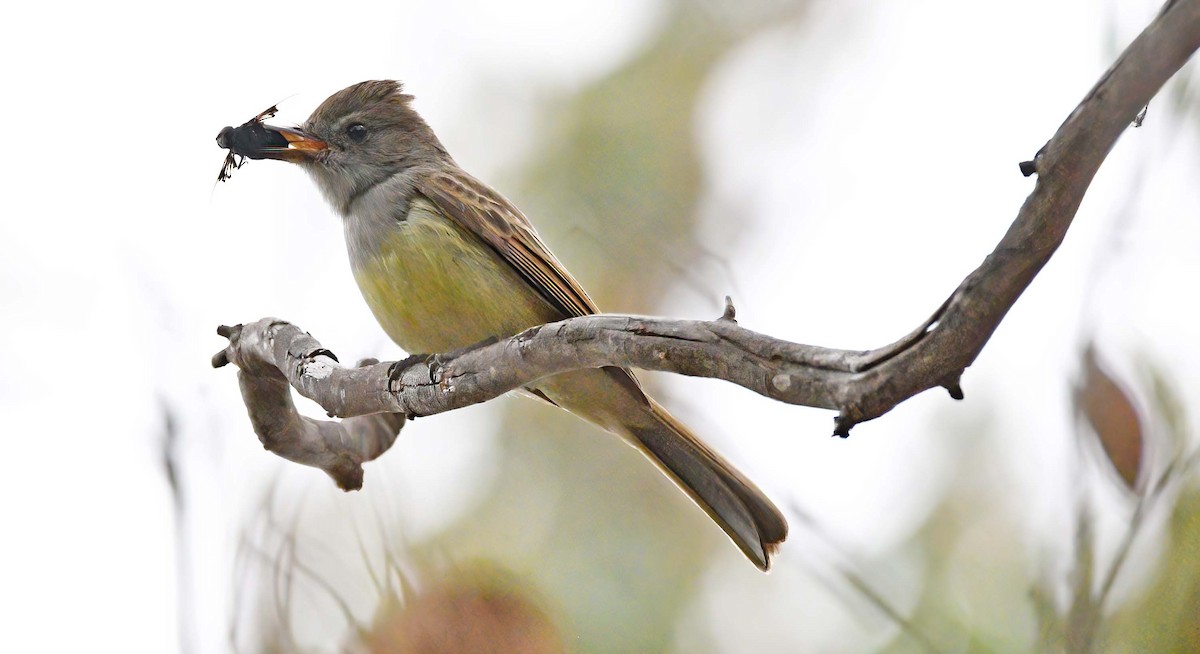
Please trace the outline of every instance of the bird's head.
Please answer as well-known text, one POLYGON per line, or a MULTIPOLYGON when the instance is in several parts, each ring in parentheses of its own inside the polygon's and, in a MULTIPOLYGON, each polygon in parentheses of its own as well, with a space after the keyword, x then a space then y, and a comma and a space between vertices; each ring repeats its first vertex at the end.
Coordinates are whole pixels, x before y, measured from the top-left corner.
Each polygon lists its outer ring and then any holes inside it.
POLYGON ((413 167, 437 162, 448 155, 430 128, 411 106, 412 96, 402 92, 401 83, 390 80, 361 82, 337 92, 324 101, 299 128, 279 127, 258 123, 257 131, 249 132, 250 123, 238 128, 226 128, 217 139, 224 147, 237 137, 236 131, 247 129, 246 136, 233 152, 254 159, 277 159, 299 164, 312 175, 328 201, 342 213, 347 213, 357 197, 377 184, 413 167))

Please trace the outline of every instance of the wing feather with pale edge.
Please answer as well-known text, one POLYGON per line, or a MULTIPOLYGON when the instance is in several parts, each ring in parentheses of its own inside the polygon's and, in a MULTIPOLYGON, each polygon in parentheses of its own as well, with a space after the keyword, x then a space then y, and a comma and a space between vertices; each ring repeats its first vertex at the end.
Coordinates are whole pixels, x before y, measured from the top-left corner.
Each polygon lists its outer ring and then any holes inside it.
POLYGON ((540 295, 567 318, 599 313, 598 308, 579 284, 553 255, 541 240, 526 217, 512 204, 487 186, 460 170, 451 173, 438 171, 418 178, 416 189, 447 216, 481 238, 538 291, 540 295))
MULTIPOLYGON (((526 280, 548 303, 559 311, 564 318, 577 317, 599 313, 598 308, 580 285, 546 247, 526 217, 506 199, 459 168, 450 172, 439 171, 420 176, 416 182, 416 189, 448 217, 475 234, 493 249, 526 280)), ((642 393, 640 385, 630 371, 619 367, 604 367, 610 375, 644 402, 649 401, 642 393)), ((552 400, 539 392, 539 396, 553 404, 552 400)))

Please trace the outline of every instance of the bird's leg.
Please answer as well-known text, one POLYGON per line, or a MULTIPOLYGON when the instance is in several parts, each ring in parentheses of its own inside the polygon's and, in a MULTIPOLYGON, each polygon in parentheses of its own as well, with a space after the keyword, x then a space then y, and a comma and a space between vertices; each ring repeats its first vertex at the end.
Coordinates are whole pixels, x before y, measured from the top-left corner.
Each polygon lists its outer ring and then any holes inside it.
POLYGON ((470 346, 444 353, 422 354, 414 354, 391 364, 388 369, 388 392, 396 392, 395 384, 399 381, 405 369, 418 362, 424 363, 429 369, 429 383, 436 383, 438 371, 451 361, 467 352, 499 342, 499 338, 495 336, 490 336, 470 346))

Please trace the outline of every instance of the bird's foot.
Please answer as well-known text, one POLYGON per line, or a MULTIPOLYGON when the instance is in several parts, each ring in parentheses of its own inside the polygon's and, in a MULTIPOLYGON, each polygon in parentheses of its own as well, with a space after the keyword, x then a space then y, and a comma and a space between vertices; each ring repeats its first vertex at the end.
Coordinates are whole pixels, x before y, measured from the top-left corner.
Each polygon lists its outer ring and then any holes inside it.
POLYGON ((388 391, 396 392, 396 387, 404 370, 416 363, 424 363, 429 369, 429 383, 436 383, 439 370, 452 360, 470 351, 499 342, 499 338, 493 336, 484 339, 472 345, 446 353, 424 354, 414 354, 391 364, 388 370, 388 391))
POLYGON ((389 392, 397 392, 400 379, 407 368, 417 363, 424 363, 429 367, 431 380, 431 383, 434 372, 440 365, 437 354, 414 354, 403 359, 392 363, 388 369, 388 383, 387 387, 389 392))

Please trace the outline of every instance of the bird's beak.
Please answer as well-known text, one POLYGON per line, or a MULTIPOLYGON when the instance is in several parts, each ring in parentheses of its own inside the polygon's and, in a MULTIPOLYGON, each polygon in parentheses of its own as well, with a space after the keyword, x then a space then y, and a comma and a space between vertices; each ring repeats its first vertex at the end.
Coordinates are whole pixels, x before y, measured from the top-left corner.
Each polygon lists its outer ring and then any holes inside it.
POLYGON ((298 128, 277 127, 253 120, 237 127, 224 127, 216 138, 218 146, 229 150, 233 154, 239 155, 252 159, 274 159, 300 163, 313 161, 327 149, 327 144, 322 140, 298 128))

